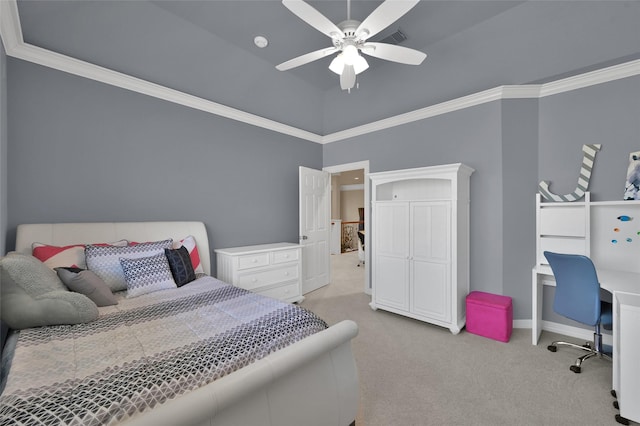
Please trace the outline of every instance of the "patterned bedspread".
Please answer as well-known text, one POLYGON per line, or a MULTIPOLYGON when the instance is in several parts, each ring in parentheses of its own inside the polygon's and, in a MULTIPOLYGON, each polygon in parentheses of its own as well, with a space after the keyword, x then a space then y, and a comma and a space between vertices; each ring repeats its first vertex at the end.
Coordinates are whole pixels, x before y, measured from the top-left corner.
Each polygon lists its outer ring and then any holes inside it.
POLYGON ((116 423, 213 381, 327 327, 325 322, 305 309, 251 293, 224 283, 211 277, 204 277, 177 289, 165 290, 130 299, 120 296, 119 305, 100 308, 100 319, 86 324, 32 328, 20 332, 5 389, 0 398, 0 424, 58 425, 63 424, 92 425, 116 423))

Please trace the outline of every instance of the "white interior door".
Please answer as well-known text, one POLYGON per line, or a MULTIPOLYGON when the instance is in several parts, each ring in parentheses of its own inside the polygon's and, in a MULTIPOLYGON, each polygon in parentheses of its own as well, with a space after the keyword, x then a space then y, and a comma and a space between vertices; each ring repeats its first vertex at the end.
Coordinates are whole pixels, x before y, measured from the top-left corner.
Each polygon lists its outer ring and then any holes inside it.
POLYGON ((330 277, 329 245, 330 233, 330 176, 328 172, 301 167, 299 169, 299 227, 300 243, 302 247, 302 267, 303 271, 302 292, 304 294, 317 289, 329 283, 330 277))

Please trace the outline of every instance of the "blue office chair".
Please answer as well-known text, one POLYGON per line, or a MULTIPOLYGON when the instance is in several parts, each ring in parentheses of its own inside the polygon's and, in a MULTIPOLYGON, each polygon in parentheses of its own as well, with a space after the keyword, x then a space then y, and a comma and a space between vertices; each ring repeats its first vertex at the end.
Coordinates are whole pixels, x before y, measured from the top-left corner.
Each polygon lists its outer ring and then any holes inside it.
POLYGON ((600 286, 595 268, 591 260, 586 256, 571 254, 561 254, 545 251, 544 255, 548 261, 556 280, 556 288, 553 308, 555 312, 563 316, 587 325, 594 326, 594 337, 593 342, 587 342, 582 346, 568 342, 560 341, 554 341, 547 349, 555 353, 558 345, 565 345, 588 352, 577 359, 575 364, 570 367, 571 371, 581 373, 581 365, 583 361, 595 356, 611 360, 611 352, 610 347, 603 347, 600 326, 611 329, 612 321, 612 304, 600 300, 600 286))

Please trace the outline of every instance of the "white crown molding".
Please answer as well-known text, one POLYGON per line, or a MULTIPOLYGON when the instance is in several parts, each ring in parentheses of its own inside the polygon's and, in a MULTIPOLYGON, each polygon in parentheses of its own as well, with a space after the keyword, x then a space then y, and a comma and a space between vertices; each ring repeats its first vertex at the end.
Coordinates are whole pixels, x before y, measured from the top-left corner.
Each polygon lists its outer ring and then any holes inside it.
POLYGON ((535 99, 583 88, 640 74, 640 60, 633 61, 597 70, 539 85, 517 85, 501 86, 363 125, 325 135, 320 135, 185 93, 51 51, 24 43, 16 0, 0 0, 0 34, 7 55, 54 69, 157 98, 213 114, 309 141, 322 144, 334 142, 398 126, 490 102, 505 99, 535 99))
POLYGON ((0 34, 6 52, 14 51, 19 46, 24 43, 23 40, 21 26, 18 13, 16 1, 0 1, 0 34))
POLYGON ((17 7, 15 0, 10 1, 0 1, 0 30, 7 55, 20 59, 64 72, 150 96, 213 114, 242 122, 317 143, 321 142, 321 136, 307 131, 204 99, 118 72, 23 42, 17 7))
POLYGON ((475 106, 496 100, 522 98, 537 98, 539 93, 540 85, 524 85, 522 86, 502 86, 480 92, 413 111, 356 127, 342 131, 329 134, 323 137, 323 143, 330 143, 361 135, 429 118, 451 112, 475 106))
POLYGON ((608 82, 629 77, 635 76, 640 74, 640 59, 636 60, 592 71, 551 82, 541 85, 540 97, 544 97, 608 82))

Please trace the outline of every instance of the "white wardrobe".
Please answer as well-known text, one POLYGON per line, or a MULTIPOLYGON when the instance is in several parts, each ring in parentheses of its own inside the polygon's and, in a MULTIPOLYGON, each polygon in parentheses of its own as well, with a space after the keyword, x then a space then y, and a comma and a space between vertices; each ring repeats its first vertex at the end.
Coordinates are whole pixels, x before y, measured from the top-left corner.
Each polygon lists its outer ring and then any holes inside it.
POLYGON ((372 189, 372 216, 370 241, 372 265, 372 308, 385 310, 448 328, 454 334, 458 334, 465 323, 465 299, 469 291, 469 228, 470 176, 474 170, 468 166, 458 163, 447 165, 374 173, 370 174, 372 189))

